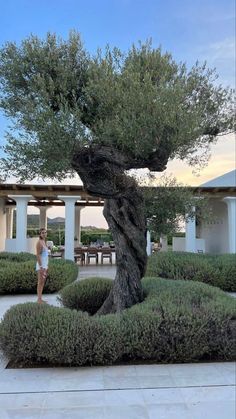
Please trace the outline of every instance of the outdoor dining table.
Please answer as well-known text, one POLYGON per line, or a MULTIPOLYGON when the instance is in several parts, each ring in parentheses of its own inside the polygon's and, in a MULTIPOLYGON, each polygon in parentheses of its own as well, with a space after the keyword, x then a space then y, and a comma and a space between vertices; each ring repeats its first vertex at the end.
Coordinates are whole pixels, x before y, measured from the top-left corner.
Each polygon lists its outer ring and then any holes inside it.
MULTIPOLYGON (((89 263, 88 258, 88 253, 90 249, 96 249, 97 255, 98 253, 97 263, 102 262, 102 255, 105 250, 105 248, 92 246, 83 246, 76 249, 75 248, 74 259, 76 263, 80 258, 81 264, 87 263, 88 264, 89 263), (79 256, 83 255, 82 256, 82 257, 79 256)), ((52 258, 63 258, 64 256, 64 248, 63 250, 52 252, 51 252, 49 256, 52 258)), ((110 252, 115 254, 116 250, 115 251, 115 247, 113 247, 108 250, 112 251, 110 252)))
MULTIPOLYGON (((90 250, 95 249, 98 256, 96 263, 99 263, 99 260, 102 261, 102 256, 103 252, 105 249, 101 247, 89 246, 83 246, 77 248, 77 254, 75 251, 74 256, 76 263, 78 258, 79 259, 80 259, 82 264, 84 263, 89 264, 88 254, 90 250), (85 256, 80 258, 81 254, 85 256)), ((109 250, 113 253, 115 254, 115 248, 110 248, 109 250)), ((95 255, 95 252, 94 253, 95 255)))

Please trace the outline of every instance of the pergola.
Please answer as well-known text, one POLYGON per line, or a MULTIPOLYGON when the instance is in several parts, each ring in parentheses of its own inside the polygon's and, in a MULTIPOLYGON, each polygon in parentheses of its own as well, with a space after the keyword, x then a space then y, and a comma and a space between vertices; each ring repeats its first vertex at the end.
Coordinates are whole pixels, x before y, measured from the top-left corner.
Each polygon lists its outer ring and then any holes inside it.
MULTIPOLYGON (((6 250, 14 252, 26 251, 34 253, 37 238, 27 238, 27 206, 34 206, 38 208, 40 212, 39 223, 39 228, 43 227, 47 228, 47 210, 53 206, 65 206, 65 258, 74 260, 74 237, 76 236, 80 242, 80 211, 87 206, 104 206, 104 201, 99 197, 89 196, 82 186, 72 185, 4 184, 0 184, 0 251, 6 250), (13 209, 16 209, 16 238, 12 239, 13 221, 13 209)), ((186 231, 185 238, 174 238, 173 245, 173 250, 181 250, 189 252, 232 253, 236 253, 236 171, 232 171, 210 181, 197 187, 193 187, 193 191, 198 195, 207 196, 211 202, 214 212, 215 219, 205 224, 197 225, 194 217, 186 223, 186 231)), ((147 236, 147 253, 150 254, 150 234, 148 231, 147 236)))
POLYGON ((49 185, 27 184, 0 184, 0 250, 13 251, 19 252, 24 251, 34 252, 36 238, 27 239, 27 210, 28 206, 33 206, 39 209, 39 228, 43 227, 47 229, 47 210, 52 207, 65 206, 65 258, 74 260, 74 237, 76 236, 80 242, 80 211, 87 206, 103 206, 104 202, 101 198, 88 195, 82 186, 72 185, 49 185), (13 223, 13 210, 16 209, 16 238, 12 239, 13 223))

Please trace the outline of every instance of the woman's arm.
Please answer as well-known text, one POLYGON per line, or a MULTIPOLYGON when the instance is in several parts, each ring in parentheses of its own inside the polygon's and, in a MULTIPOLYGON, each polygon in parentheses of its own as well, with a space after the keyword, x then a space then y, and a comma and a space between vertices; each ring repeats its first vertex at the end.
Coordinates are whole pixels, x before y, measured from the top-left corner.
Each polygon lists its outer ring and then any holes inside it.
POLYGON ((40 242, 41 241, 38 241, 36 247, 36 255, 37 261, 40 267, 42 266, 42 262, 41 257, 42 246, 40 242))

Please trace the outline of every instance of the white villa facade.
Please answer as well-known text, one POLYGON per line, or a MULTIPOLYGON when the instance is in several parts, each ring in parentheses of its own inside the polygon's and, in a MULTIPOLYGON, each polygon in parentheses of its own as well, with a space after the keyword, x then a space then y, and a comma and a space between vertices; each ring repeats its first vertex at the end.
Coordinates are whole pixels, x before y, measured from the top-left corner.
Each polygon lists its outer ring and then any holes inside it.
POLYGON ((189 221, 186 224, 185 238, 173 238, 173 251, 182 251, 217 254, 230 253, 236 254, 236 169, 224 175, 211 180, 199 186, 196 190, 198 192, 203 196, 207 196, 212 213, 212 220, 204 221, 197 225, 195 219, 189 221))
MULTIPOLYGON (((32 205, 40 209, 39 226, 47 228, 47 210, 53 206, 65 206, 65 258, 74 260, 74 238, 77 237, 77 241, 80 242, 80 212, 86 206, 103 206, 103 201, 98 197, 91 197, 84 190, 82 186, 70 185, 32 185, 10 184, 0 184, 0 251, 19 252, 23 251, 35 253, 35 246, 38 238, 27 238, 27 208, 32 205), (13 228, 13 213, 16 209, 16 238, 12 238, 13 228)), ((207 196, 213 213, 212 220, 196 225, 197 220, 193 219, 186 223, 186 231, 185 238, 173 237, 173 251, 180 251, 222 254, 220 253, 236 253, 236 170, 234 170, 195 188, 196 192, 207 196)), ((147 234, 147 252, 150 253, 150 234, 147 234)))

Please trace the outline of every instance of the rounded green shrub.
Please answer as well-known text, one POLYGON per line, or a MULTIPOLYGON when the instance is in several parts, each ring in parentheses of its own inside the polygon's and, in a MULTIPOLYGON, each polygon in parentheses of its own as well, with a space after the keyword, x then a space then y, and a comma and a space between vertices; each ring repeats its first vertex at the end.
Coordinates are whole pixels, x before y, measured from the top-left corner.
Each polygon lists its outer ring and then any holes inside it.
MULTIPOLYGON (((103 365, 130 360, 150 360, 161 363, 172 362, 193 362, 207 360, 234 360, 236 355, 236 301, 219 289, 197 282, 151 278, 144 278, 143 283, 145 297, 144 301, 118 314, 112 314, 104 316, 90 316, 86 313, 80 311, 30 303, 16 305, 9 309, 0 325, 0 347, 11 362, 27 365, 50 363, 56 365, 103 365)), ((93 301, 96 296, 96 288, 93 288, 93 301)))
POLYGON ((212 256, 211 260, 215 268, 219 271, 218 284, 217 286, 226 291, 229 291, 236 292, 236 255, 231 254, 228 254, 224 255, 212 256))
POLYGON ((235 255, 228 254, 224 255, 192 254, 194 253, 180 252, 160 252, 149 257, 146 276, 157 276, 170 279, 178 279, 198 281, 221 288, 225 291, 236 291, 236 263, 235 255))
POLYGON ((67 285, 66 287, 60 290, 59 295, 59 299, 63 305, 68 308, 78 310, 85 311, 92 315, 96 313, 103 303, 109 294, 113 283, 112 279, 96 277, 91 277, 72 284, 67 285))
MULTIPOLYGON (((0 259, 0 294, 19 293, 36 293, 37 283, 37 273, 35 269, 36 263, 36 257, 30 254, 18 255, 12 254, 8 257, 0 259), (26 255, 30 255, 28 261, 26 255)), ((66 285, 76 280, 78 275, 78 267, 74 262, 67 260, 50 260, 49 265, 48 276, 45 285, 44 292, 49 293, 57 291, 66 285)))
POLYGON ((15 252, 0 252, 0 260, 3 260, 17 262, 23 262, 31 260, 35 260, 35 256, 31 253, 25 252, 13 253, 15 252))
POLYGON ((42 363, 76 365, 107 364, 115 362, 122 354, 122 349, 119 322, 115 316, 108 316, 104 318, 89 317, 87 313, 78 312, 64 308, 59 308, 46 305, 39 305, 35 303, 27 303, 14 306, 6 313, 4 320, 0 326, 0 346, 9 359, 30 365, 36 363, 42 363))
POLYGON ((125 312, 126 319, 125 323, 126 343, 126 356, 131 359, 154 359, 159 362, 190 362, 198 360, 215 359, 219 360, 228 359, 234 359, 236 355, 236 330, 235 326, 236 312, 236 301, 218 289, 198 282, 165 280, 154 278, 146 278, 142 281, 146 298, 143 304, 134 306, 125 312))

